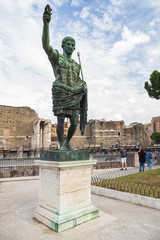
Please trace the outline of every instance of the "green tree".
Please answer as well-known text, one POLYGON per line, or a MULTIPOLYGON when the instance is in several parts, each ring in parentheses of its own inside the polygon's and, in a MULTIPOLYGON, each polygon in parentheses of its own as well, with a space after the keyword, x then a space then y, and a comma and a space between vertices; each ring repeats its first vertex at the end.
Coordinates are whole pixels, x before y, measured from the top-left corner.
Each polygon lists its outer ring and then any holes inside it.
POLYGON ((158 99, 159 101, 160 97, 160 72, 159 72, 156 70, 154 70, 150 76, 150 83, 147 82, 147 80, 144 84, 144 87, 147 91, 149 96, 152 98, 158 99))
POLYGON ((159 143, 160 139, 160 132, 154 132, 153 134, 152 132, 151 139, 156 141, 157 142, 158 141, 159 143))

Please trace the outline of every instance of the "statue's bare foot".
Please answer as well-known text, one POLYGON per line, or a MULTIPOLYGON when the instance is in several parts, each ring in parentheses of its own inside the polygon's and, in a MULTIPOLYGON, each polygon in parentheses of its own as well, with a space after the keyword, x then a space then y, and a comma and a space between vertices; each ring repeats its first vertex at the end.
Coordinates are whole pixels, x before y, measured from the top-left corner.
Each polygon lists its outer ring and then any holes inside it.
POLYGON ((68 150, 74 150, 69 142, 65 141, 64 144, 64 145, 67 149, 68 150))

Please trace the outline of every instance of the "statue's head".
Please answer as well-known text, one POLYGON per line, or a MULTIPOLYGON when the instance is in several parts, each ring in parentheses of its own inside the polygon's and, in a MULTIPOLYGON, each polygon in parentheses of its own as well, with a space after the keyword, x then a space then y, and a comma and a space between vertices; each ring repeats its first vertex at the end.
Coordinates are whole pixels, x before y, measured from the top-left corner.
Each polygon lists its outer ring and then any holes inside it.
POLYGON ((70 37, 72 36, 67 36, 65 37, 64 37, 62 41, 62 46, 61 44, 62 48, 63 48, 66 42, 69 41, 73 41, 75 45, 75 41, 74 38, 70 37))
POLYGON ((75 49, 75 41, 72 37, 68 36, 66 36, 62 41, 62 45, 61 45, 64 51, 69 54, 73 54, 72 53, 75 49))

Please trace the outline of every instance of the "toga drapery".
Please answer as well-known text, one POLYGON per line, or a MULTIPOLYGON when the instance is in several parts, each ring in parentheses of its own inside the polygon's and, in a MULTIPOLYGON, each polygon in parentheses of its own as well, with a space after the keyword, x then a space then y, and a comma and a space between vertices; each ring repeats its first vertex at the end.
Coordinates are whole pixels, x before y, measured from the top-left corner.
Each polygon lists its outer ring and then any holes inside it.
POLYGON ((54 115, 64 114, 65 116, 69 116, 74 114, 76 112, 80 113, 80 129, 82 136, 84 133, 85 125, 87 122, 87 112, 88 108, 87 99, 87 87, 85 82, 80 79, 79 74, 80 70, 80 66, 77 62, 72 59, 67 59, 62 55, 60 55, 57 50, 57 58, 51 59, 53 58, 48 55, 48 56, 54 71, 55 76, 56 80, 53 82, 52 89, 52 93, 53 109, 54 115))

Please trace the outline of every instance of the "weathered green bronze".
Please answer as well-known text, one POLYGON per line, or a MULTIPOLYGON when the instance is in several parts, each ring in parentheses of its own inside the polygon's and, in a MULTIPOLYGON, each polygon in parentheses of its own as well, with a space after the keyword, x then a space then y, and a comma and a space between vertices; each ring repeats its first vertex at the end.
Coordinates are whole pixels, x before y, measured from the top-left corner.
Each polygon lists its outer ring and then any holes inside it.
POLYGON ((40 159, 44 161, 53 161, 57 162, 72 161, 80 161, 89 160, 89 151, 84 150, 78 151, 72 150, 74 151, 59 151, 61 150, 55 151, 50 151, 42 150, 40 153, 40 159))
POLYGON ((87 87, 85 81, 80 80, 80 75, 81 65, 71 58, 72 54, 75 49, 75 40, 69 36, 65 37, 62 41, 63 55, 59 54, 59 52, 50 45, 49 28, 49 23, 51 19, 51 9, 48 4, 45 8, 43 16, 43 24, 42 44, 52 66, 55 77, 52 87, 52 91, 53 111, 55 116, 57 116, 57 134, 60 145, 60 150, 73 150, 71 146, 70 141, 74 134, 76 130, 78 123, 79 113, 80 115, 80 126, 81 134, 84 134, 85 125, 87 122, 87 87), (65 142, 63 141, 64 127, 64 121, 65 117, 69 117, 71 125, 68 130, 67 138, 66 138, 65 142))

